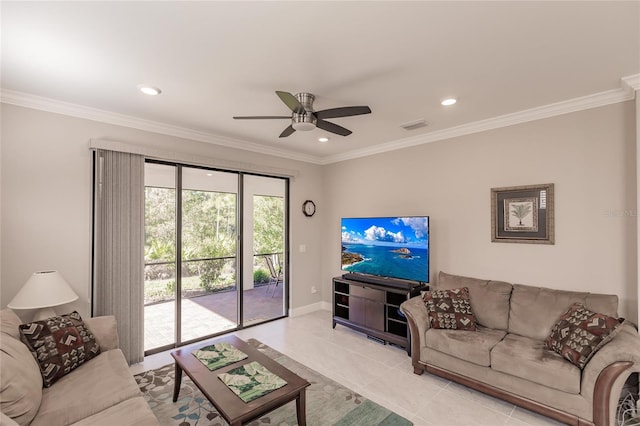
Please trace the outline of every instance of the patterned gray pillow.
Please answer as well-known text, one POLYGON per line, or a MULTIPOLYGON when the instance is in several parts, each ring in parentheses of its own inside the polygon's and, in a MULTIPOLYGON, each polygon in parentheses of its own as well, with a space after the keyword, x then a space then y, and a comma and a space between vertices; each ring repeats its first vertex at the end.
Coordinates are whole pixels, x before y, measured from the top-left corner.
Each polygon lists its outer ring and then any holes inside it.
POLYGON ((428 312, 429 322, 431 328, 438 329, 444 329, 474 331, 476 330, 476 320, 472 311, 470 300, 469 291, 467 287, 453 289, 428 291, 423 294, 423 299, 428 312))
POLYGON ((583 369, 593 355, 614 337, 620 325, 624 322, 624 318, 614 318, 607 315, 593 312, 580 303, 575 303, 563 314, 553 326, 550 334, 545 341, 546 348, 554 351, 581 369, 583 369))
POLYGON ((19 325, 21 339, 29 349, 39 365, 45 387, 49 387, 56 381, 73 370, 100 353, 100 348, 94 336, 84 323, 79 313, 75 311, 69 314, 53 317, 39 321, 19 325))

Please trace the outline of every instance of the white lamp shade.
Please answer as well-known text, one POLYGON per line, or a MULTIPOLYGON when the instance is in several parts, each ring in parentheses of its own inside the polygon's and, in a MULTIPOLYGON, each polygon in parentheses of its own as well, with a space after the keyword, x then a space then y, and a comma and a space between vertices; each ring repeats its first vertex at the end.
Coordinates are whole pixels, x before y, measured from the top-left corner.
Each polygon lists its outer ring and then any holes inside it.
POLYGON ((7 306, 12 309, 38 309, 56 306, 72 302, 78 299, 77 295, 58 271, 42 271, 33 273, 33 274, 7 306))

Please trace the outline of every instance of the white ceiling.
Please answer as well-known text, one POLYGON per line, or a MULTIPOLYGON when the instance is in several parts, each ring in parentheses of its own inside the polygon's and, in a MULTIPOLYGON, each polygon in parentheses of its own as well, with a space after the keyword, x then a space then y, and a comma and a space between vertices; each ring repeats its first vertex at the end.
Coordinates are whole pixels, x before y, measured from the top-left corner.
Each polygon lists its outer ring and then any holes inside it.
POLYGON ((620 89, 622 77, 640 74, 640 2, 615 2, 396 2, 107 2, 1 2, 2 38, 1 84, 4 101, 14 103, 33 95, 71 104, 117 113, 120 120, 174 134, 195 135, 196 139, 321 163, 335 161, 439 134, 453 128, 567 100, 620 89), (314 93, 316 110, 351 105, 369 105, 373 114, 329 120, 354 131, 346 138, 317 129, 278 139, 288 120, 233 121, 233 115, 288 115, 288 109, 275 94, 275 90, 314 93), (160 87, 164 93, 155 97, 144 96, 135 88, 140 82, 160 87), (424 118, 430 126, 412 131, 403 130, 401 124, 424 118), (460 100, 453 108, 440 106, 440 99, 454 95, 460 100), (329 143, 319 143, 316 138, 329 135, 329 143))

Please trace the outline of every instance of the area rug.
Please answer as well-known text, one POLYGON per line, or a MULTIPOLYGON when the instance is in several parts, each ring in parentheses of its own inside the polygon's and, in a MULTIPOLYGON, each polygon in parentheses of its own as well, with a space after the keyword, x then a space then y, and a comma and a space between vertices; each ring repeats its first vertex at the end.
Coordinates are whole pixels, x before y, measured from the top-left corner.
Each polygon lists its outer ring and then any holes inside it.
MULTIPOLYGON (((306 390, 306 404, 307 424, 311 426, 318 425, 361 426, 404 426, 413 425, 410 421, 360 395, 254 339, 250 339, 246 342, 257 348, 266 355, 312 383, 306 390)), ((172 403, 174 380, 174 365, 170 364, 161 368, 136 375, 135 378, 146 400, 149 404, 161 425, 190 426, 224 426, 228 425, 212 405, 202 394, 185 373, 183 377, 178 402, 172 403)), ((297 424, 295 405, 293 401, 248 424, 253 426, 266 425, 293 426, 297 424)))

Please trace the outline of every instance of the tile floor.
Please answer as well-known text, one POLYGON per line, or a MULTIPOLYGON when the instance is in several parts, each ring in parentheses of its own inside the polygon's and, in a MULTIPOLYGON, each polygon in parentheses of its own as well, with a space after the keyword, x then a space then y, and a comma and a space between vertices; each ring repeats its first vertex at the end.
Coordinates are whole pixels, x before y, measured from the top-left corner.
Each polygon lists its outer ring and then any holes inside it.
MULTIPOLYGON (((557 422, 443 379, 425 373, 421 376, 414 375, 410 360, 405 351, 395 347, 381 344, 370 340, 364 335, 338 325, 334 331, 331 326, 331 313, 327 311, 316 311, 309 314, 275 321, 235 332, 242 339, 255 338, 292 358, 407 418, 417 426, 488 425, 522 426, 533 425, 560 425, 557 422)), ((169 351, 146 357, 145 362, 131 366, 133 374, 173 363, 169 351)))

